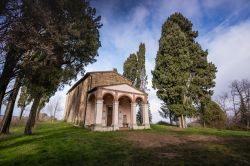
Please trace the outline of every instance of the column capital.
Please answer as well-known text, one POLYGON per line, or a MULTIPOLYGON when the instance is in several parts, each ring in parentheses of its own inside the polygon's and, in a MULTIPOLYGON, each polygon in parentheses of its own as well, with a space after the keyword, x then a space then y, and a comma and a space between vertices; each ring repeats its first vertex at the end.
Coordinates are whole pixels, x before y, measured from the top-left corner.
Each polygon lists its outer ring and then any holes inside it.
POLYGON ((114 100, 113 103, 115 104, 119 104, 119 101, 118 100, 114 100))
POLYGON ((131 102, 131 106, 135 107, 136 106, 136 102, 131 102))
POLYGON ((99 104, 103 103, 104 100, 102 99, 98 99, 97 98, 96 103, 99 104))

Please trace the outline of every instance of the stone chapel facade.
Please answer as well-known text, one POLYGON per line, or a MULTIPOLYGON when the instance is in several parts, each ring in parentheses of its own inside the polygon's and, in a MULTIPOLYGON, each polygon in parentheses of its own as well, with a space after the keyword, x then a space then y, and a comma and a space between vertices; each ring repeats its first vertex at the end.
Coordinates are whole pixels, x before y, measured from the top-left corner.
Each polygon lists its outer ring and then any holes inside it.
POLYGON ((89 72, 75 84, 72 87, 68 92, 65 106, 64 117, 65 121, 71 123, 89 128, 96 131, 109 131, 127 129, 141 129, 150 128, 149 120, 148 107, 148 98, 146 93, 137 89, 133 87, 131 82, 126 78, 115 71, 101 71, 97 72, 89 72), (142 107, 142 123, 138 125, 136 115, 139 106, 142 107))

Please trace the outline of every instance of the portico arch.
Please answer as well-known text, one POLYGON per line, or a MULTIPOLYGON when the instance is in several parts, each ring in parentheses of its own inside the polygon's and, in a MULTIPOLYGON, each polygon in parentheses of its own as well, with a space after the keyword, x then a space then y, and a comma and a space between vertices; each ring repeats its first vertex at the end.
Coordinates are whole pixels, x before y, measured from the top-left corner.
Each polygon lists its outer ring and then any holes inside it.
POLYGON ((131 127, 130 125, 132 121, 131 110, 131 103, 132 101, 130 97, 126 95, 122 95, 124 96, 120 96, 118 100, 119 102, 118 119, 119 117, 118 124, 119 122, 119 127, 131 127))
POLYGON ((114 96, 110 93, 105 93, 103 96, 103 109, 102 120, 102 124, 105 126, 111 127, 113 123, 113 106, 114 96))

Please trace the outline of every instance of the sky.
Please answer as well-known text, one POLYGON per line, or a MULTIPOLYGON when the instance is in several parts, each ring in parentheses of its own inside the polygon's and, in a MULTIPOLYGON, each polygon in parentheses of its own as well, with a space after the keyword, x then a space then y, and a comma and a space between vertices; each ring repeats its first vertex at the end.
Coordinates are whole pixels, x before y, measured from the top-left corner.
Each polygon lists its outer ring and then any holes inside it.
MULTIPOLYGON (((156 91, 152 87, 152 77, 151 72, 154 68, 156 55, 159 45, 159 41, 161 33, 161 27, 170 15, 176 12, 180 12, 193 23, 193 30, 199 31, 199 37, 195 40, 200 43, 203 49, 207 49, 209 54, 208 59, 215 64, 218 70, 216 77, 216 85, 213 96, 214 100, 227 91, 229 86, 230 82, 236 79, 250 78, 250 0, 92 0, 90 2, 91 6, 96 8, 97 14, 102 17, 101 21, 103 25, 100 31, 100 39, 102 46, 98 51, 99 55, 96 62, 86 67, 86 71, 111 70, 116 67, 119 73, 123 74, 123 64, 129 54, 137 52, 140 42, 146 43, 146 69, 148 77, 148 91, 150 107, 153 117, 153 123, 162 120, 158 112, 160 108, 161 102, 156 95, 156 91)), ((55 96, 51 98, 51 102, 60 97, 60 107, 63 110, 67 92, 75 81, 73 81, 71 86, 65 86, 64 91, 58 91, 55 96)), ((62 110, 57 117, 63 117, 63 112, 62 110)), ((15 108, 15 114, 18 114, 19 109, 15 108)), ((46 108, 42 111, 46 112, 46 108)), ((79 75, 78 79, 82 78, 79 75)))

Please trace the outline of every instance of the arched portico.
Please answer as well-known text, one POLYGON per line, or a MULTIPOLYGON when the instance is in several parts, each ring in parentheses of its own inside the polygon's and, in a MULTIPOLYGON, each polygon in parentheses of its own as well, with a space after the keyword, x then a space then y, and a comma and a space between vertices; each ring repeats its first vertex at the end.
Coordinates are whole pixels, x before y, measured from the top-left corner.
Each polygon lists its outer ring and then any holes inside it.
MULTIPOLYGON (((94 109, 94 130, 101 131, 107 131, 123 129, 140 129, 149 128, 148 112, 147 101, 147 95, 141 92, 136 94, 136 91, 127 91, 129 90, 127 87, 126 91, 120 90, 115 89, 117 88, 112 88, 100 87, 91 92, 95 96, 90 97, 88 101, 89 109, 94 109), (140 123, 137 123, 136 113, 136 107, 140 105, 141 115, 141 119, 140 123), (93 105, 94 102, 94 107, 93 105)), ((91 114, 85 117, 92 118, 91 114)), ((87 120, 91 123, 93 121, 87 120)))
POLYGON ((106 93, 105 95, 104 93, 103 100, 103 108, 102 121, 102 125, 104 126, 111 127, 113 124, 113 106, 114 98, 112 94, 108 93, 106 93))

